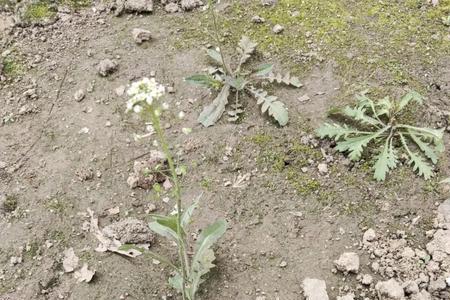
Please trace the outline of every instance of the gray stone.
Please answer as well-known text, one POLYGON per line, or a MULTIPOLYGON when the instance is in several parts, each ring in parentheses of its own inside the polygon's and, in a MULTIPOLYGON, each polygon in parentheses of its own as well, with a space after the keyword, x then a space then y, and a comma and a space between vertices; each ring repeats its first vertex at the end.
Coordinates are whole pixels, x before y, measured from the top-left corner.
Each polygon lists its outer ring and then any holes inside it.
POLYGON ((326 285, 325 281, 317 279, 307 278, 305 278, 302 284, 303 293, 306 298, 306 300, 329 300, 329 298, 326 289, 326 285))
POLYGON ((188 11, 192 10, 198 7, 203 5, 203 2, 200 0, 181 0, 180 4, 183 10, 188 11))
POLYGON ((283 32, 284 31, 284 27, 282 25, 278 24, 277 24, 273 27, 272 31, 276 34, 279 34, 283 32))
POLYGON ((85 95, 85 92, 81 89, 80 89, 76 91, 74 95, 74 99, 78 102, 80 102, 84 99, 85 95))
POLYGON ((171 2, 173 3, 167 3, 169 4, 165 5, 165 8, 164 8, 166 12, 171 13, 175 13, 179 11, 180 10, 180 6, 179 8, 178 4, 171 2))
POLYGON ((143 13, 144 12, 152 12, 153 10, 153 0, 126 0, 124 4, 124 8, 126 11, 143 13))
POLYGON ((394 279, 391 279, 387 281, 381 281, 376 284, 375 288, 381 297, 380 299, 387 300, 387 299, 394 300, 403 300, 405 296, 404 291, 401 285, 394 279))
POLYGON ((261 0, 261 4, 264 6, 273 6, 277 4, 277 0, 261 0))
POLYGON ((440 224, 450 224, 450 199, 448 199, 445 201, 439 206, 438 211, 437 217, 439 225, 440 224))
POLYGON ((427 291, 423 290, 418 293, 413 295, 412 295, 410 299, 413 300, 432 300, 431 296, 427 291))
POLYGON ((334 261, 334 263, 336 267, 339 271, 345 272, 358 273, 359 269, 359 257, 356 253, 352 252, 346 252, 341 255, 338 260, 334 261))
POLYGON ((98 65, 97 66, 97 70, 99 74, 100 75, 104 77, 105 77, 112 73, 116 70, 118 65, 116 61, 108 59, 103 59, 105 60, 100 61, 98 65))
POLYGON ((430 281, 428 288, 428 291, 431 293, 435 293, 433 292, 444 290, 447 286, 445 279, 441 277, 440 277, 435 280, 430 281))
POLYGON ((371 228, 364 232, 363 238, 363 242, 373 242, 376 238, 376 231, 371 228))
POLYGON ((336 300, 354 300, 355 296, 354 293, 351 293, 347 294, 343 296, 338 296, 336 300))
POLYGON ((134 28, 132 31, 132 35, 134 40, 137 44, 141 44, 145 41, 147 41, 151 39, 151 32, 147 30, 138 28, 134 28))
POLYGON ((447 254, 450 254, 450 230, 446 230, 440 229, 435 232, 432 242, 431 240, 426 246, 427 251, 428 251, 432 256, 435 251, 439 251, 444 252, 447 254))

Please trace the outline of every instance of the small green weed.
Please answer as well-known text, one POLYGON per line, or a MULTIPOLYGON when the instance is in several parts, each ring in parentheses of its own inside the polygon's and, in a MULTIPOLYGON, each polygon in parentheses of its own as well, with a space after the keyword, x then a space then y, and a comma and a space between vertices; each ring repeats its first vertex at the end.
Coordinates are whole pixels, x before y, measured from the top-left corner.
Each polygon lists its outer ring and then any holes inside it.
POLYGON ((336 139, 338 151, 348 153, 351 160, 356 161, 360 160, 365 149, 370 143, 377 147, 374 151, 378 152, 374 166, 374 178, 379 181, 384 181, 389 171, 397 167, 399 159, 399 147, 409 159, 408 164, 421 176, 427 179, 433 176, 433 170, 427 159, 434 165, 438 160, 438 154, 443 152, 444 148, 443 139, 443 129, 434 129, 414 126, 401 123, 402 115, 405 111, 405 107, 412 102, 422 105, 422 96, 415 92, 409 92, 398 101, 392 101, 387 97, 375 102, 363 94, 358 97, 358 103, 356 107, 347 107, 331 112, 344 117, 347 122, 342 125, 326 123, 316 131, 321 138, 327 137, 336 139))

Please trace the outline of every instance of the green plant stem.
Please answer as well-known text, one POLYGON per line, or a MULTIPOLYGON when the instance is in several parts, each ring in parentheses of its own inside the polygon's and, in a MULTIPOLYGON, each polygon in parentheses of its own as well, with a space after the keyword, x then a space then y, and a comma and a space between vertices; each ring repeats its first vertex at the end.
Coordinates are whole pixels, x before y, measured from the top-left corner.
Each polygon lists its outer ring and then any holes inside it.
POLYGON ((186 289, 186 282, 189 277, 190 272, 189 267, 190 265, 188 256, 186 250, 186 241, 181 222, 182 218, 182 206, 181 191, 177 174, 173 158, 169 148, 169 146, 163 130, 161 126, 159 117, 153 108, 151 108, 150 111, 152 122, 159 141, 161 145, 162 150, 166 156, 168 162, 171 175, 174 186, 174 195, 176 200, 177 210, 177 233, 179 242, 178 243, 178 251, 179 259, 181 263, 182 279, 182 294, 183 300, 187 300, 186 289))
POLYGON ((227 75, 231 76, 233 73, 227 64, 225 60, 225 58, 222 52, 222 49, 219 34, 219 29, 217 21, 217 19, 213 6, 213 2, 214 1, 210 0, 209 1, 208 3, 211 16, 212 16, 214 28, 214 33, 215 33, 214 37, 216 40, 217 47, 219 48, 219 51, 223 65, 224 70, 226 74, 227 75))

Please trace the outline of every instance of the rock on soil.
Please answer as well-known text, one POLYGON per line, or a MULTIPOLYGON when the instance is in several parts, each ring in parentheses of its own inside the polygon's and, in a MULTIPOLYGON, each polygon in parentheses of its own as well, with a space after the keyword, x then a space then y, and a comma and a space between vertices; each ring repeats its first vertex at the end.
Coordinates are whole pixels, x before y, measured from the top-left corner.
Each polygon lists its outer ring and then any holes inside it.
POLYGON ((339 258, 338 260, 334 261, 336 267, 339 271, 353 273, 357 273, 359 270, 359 266, 360 262, 359 261, 359 257, 356 253, 352 252, 346 252, 348 253, 343 253, 339 258))
POLYGON ((153 11, 153 0, 120 0, 117 2, 118 8, 119 6, 118 10, 122 11, 123 10, 130 12, 144 13, 148 13, 153 11))
POLYGON ((391 279, 387 281, 381 281, 376 284, 375 288, 379 294, 380 300, 403 300, 405 296, 404 291, 401 285, 394 279, 391 279))
POLYGON ((202 1, 200 0, 181 0, 181 6, 185 11, 189 11, 202 5, 203 5, 202 1))
POLYGON ((279 34, 283 32, 284 31, 284 27, 278 24, 277 24, 273 27, 272 31, 276 34, 279 34))
POLYGON ((105 77, 112 73, 117 69, 118 65, 118 64, 115 60, 105 59, 101 61, 100 61, 97 66, 97 70, 99 74, 100 75, 104 77, 105 77))
POLYGON ((128 218, 121 221, 114 223, 103 228, 103 234, 109 238, 119 240, 123 244, 152 244, 155 238, 154 235, 150 230, 147 224, 140 220, 133 218, 128 218))
POLYGON ((75 92, 74 97, 75 101, 80 102, 84 99, 85 95, 85 92, 81 89, 80 89, 75 92))
POLYGON ((133 173, 128 177, 127 182, 130 188, 135 188, 139 187, 144 189, 148 189, 152 187, 156 183, 161 183, 166 180, 166 176, 159 171, 155 171, 158 166, 164 166, 166 163, 166 156, 162 152, 153 150, 150 154, 150 158, 148 160, 140 161, 135 161, 134 164, 133 173))
POLYGON ((309 278, 305 278, 302 284, 303 291, 304 295, 306 298, 306 300, 329 300, 329 298, 326 289, 326 284, 324 280, 315 279, 309 278))
POLYGON ((145 41, 147 41, 151 39, 151 33, 150 31, 138 28, 134 28, 132 31, 132 35, 134 40, 137 44, 141 44, 145 41))
POLYGON ((172 3, 168 3, 165 7, 166 8, 164 8, 166 12, 171 13, 175 13, 179 11, 180 10, 180 6, 179 8, 178 4, 171 2, 172 3))
POLYGON ((337 300, 354 300, 355 296, 354 293, 350 293, 348 294, 343 296, 339 296, 338 295, 337 300))
POLYGON ((371 229, 366 230, 363 236, 363 242, 365 243, 369 242, 373 242, 376 238, 376 234, 374 230, 370 228, 371 229))

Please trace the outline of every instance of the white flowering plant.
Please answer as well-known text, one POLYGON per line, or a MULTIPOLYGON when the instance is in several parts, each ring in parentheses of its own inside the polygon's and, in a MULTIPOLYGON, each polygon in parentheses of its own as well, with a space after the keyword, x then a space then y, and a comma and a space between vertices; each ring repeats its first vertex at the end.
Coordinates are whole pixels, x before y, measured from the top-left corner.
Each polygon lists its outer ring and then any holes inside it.
MULTIPOLYGON (((169 105, 161 100, 165 93, 165 88, 154 79, 143 78, 142 80, 132 83, 127 93, 130 98, 127 103, 126 111, 136 113, 147 122, 146 127, 148 134, 137 137, 140 138, 154 134, 158 135, 156 145, 160 147, 166 156, 173 185, 173 196, 176 200, 175 210, 168 215, 152 215, 154 221, 149 224, 150 229, 156 233, 167 238, 176 243, 178 250, 178 262, 173 263, 169 259, 151 251, 146 250, 133 245, 125 245, 120 248, 125 251, 133 249, 151 257, 165 264, 171 268, 175 275, 169 279, 169 284, 181 293, 183 300, 195 300, 201 283, 205 281, 205 277, 214 266, 215 256, 211 246, 225 233, 228 223, 224 220, 219 220, 203 229, 194 246, 194 253, 191 258, 188 251, 191 249, 187 233, 195 209, 198 205, 198 199, 188 208, 184 209, 182 203, 182 192, 178 177, 179 170, 176 166, 163 129, 160 118, 163 111, 168 109, 169 105)), ((187 134, 191 133, 191 128, 182 128, 183 133, 187 134)), ((180 112, 177 117, 183 118, 186 113, 180 112)))

